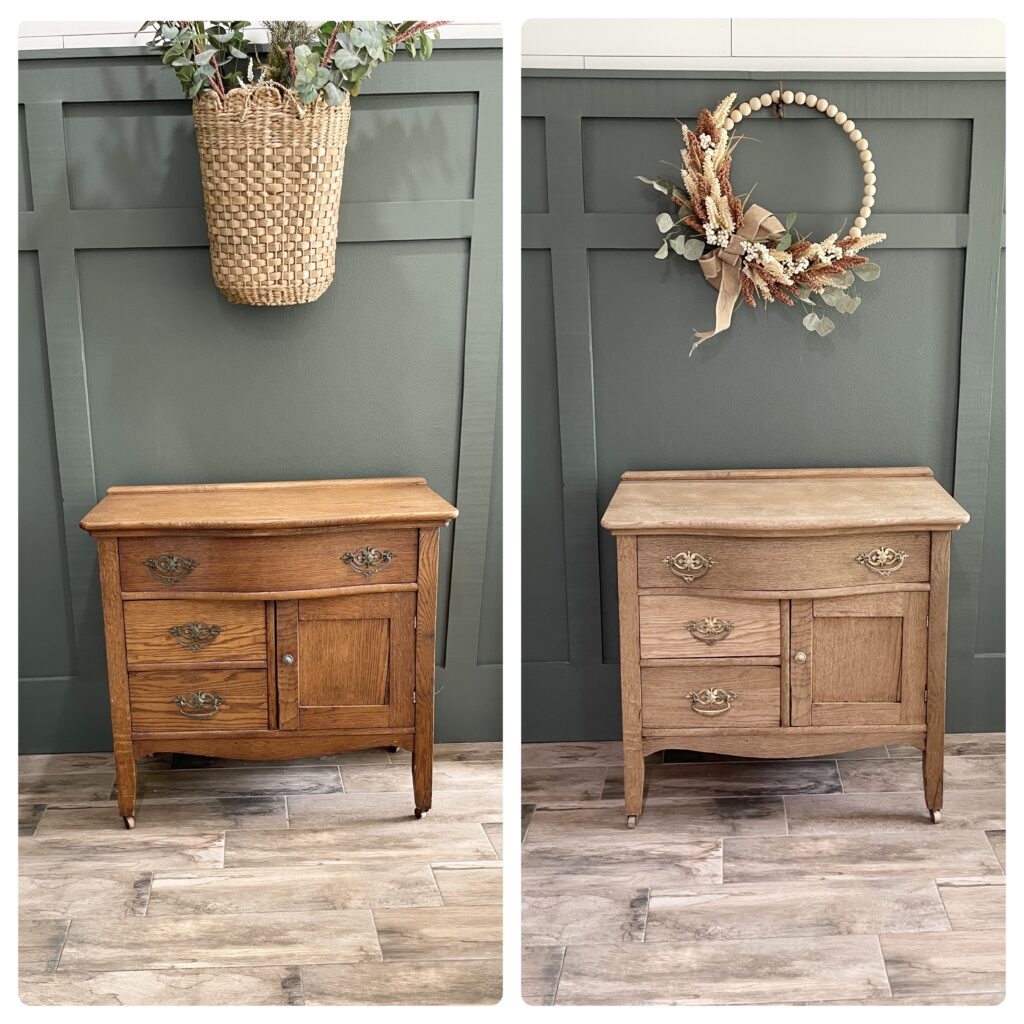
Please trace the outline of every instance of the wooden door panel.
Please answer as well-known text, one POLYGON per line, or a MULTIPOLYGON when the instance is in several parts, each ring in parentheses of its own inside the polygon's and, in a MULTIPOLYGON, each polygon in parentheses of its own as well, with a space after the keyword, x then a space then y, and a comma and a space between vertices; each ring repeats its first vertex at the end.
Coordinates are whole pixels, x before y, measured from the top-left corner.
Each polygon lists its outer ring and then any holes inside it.
POLYGON ((294 707, 295 727, 302 730, 343 729, 409 728, 413 722, 415 592, 397 592, 304 600, 279 603, 279 636, 281 610, 286 608, 289 621, 282 635, 295 649, 288 652, 279 644, 279 691, 283 716, 294 707), (280 665, 283 653, 291 653, 295 660, 292 666, 280 665))
POLYGON ((854 596, 791 602, 791 719, 793 725, 834 726, 923 725, 927 656, 927 593, 913 592, 854 596))
POLYGON ((903 617, 870 618, 866 617, 814 617, 815 662, 812 668, 813 701, 815 705, 836 702, 866 703, 899 702, 902 664, 903 630, 903 617))
POLYGON ((326 707, 360 705, 384 705, 388 703, 390 621, 386 618, 377 619, 327 620, 299 621, 299 644, 303 659, 300 680, 300 707, 326 707))

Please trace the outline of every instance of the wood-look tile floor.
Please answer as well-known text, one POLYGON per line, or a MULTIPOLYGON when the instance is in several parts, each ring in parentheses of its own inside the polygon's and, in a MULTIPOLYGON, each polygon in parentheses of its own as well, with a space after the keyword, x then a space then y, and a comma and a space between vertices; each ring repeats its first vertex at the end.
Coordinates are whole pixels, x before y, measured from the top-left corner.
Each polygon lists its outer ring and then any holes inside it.
POLYGON ((113 799, 114 770, 111 754, 36 755, 20 757, 20 995, 28 1005, 237 1005, 490 1004, 501 998, 501 745, 463 744, 436 747, 433 809, 419 821, 413 819, 410 755, 380 749, 293 762, 251 763, 162 754, 139 761, 137 828, 126 832, 113 799))
POLYGON ((636 830, 626 830, 622 798, 621 743, 534 744, 523 747, 523 996, 530 1004, 990 1004, 1002 1001, 1005 985, 1005 746, 1003 734, 961 734, 948 736, 943 821, 932 825, 922 797, 920 755, 914 748, 884 747, 804 760, 760 761, 674 752, 649 758, 645 811, 636 830))

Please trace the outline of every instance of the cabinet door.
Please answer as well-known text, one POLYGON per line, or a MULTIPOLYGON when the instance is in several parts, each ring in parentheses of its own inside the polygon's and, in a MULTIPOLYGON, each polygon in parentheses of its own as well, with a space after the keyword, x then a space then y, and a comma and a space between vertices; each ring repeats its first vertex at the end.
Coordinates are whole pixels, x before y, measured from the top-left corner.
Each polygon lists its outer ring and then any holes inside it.
POLYGON ((280 728, 308 730, 412 728, 413 722, 415 592, 399 592, 335 597, 277 603, 277 668, 280 728))
POLYGON ((791 721, 794 726, 835 726, 922 725, 925 720, 924 700, 927 671, 927 593, 923 592, 876 594, 791 602, 791 721))

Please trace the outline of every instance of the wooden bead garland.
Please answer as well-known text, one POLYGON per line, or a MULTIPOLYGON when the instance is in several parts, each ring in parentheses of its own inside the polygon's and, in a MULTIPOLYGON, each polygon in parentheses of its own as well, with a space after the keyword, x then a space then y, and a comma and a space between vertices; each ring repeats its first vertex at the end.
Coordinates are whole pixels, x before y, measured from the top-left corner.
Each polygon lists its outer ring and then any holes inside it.
POLYGON ((875 165, 868 141, 847 114, 826 99, 800 91, 795 93, 789 90, 775 90, 771 93, 765 93, 737 105, 730 113, 726 121, 726 127, 734 128, 743 118, 763 108, 780 103, 787 105, 795 103, 823 113, 840 126, 854 145, 861 160, 865 186, 861 209, 848 233, 853 237, 860 237, 870 215, 876 191, 875 165))

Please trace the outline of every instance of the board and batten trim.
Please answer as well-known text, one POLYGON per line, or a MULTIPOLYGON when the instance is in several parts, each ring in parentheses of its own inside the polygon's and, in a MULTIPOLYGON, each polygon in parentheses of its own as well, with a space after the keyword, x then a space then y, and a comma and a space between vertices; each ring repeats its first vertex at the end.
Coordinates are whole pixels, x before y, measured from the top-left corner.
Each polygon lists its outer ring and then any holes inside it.
MULTIPOLYGON (((546 168, 547 210, 522 214, 522 249, 549 253, 558 387, 558 441, 561 453, 568 649, 566 662, 524 660, 524 741, 618 739, 618 665, 604 660, 600 577, 610 567, 599 562, 597 425, 589 261, 593 251, 653 250, 656 237, 649 213, 587 211, 583 186, 583 126, 587 118, 675 119, 697 114, 697 110, 681 110, 678 95, 665 83, 707 81, 709 101, 720 96, 719 81, 753 83, 753 90, 777 88, 780 79, 809 89, 820 81, 847 83, 856 88, 858 119, 960 119, 970 123, 972 145, 967 211, 940 213, 883 213, 871 219, 871 228, 888 233, 887 250, 961 250, 964 254, 963 304, 961 309, 958 411, 951 493, 972 519, 953 539, 949 642, 950 683, 948 727, 960 731, 1002 728, 1002 713, 993 700, 983 708, 970 699, 971 679, 995 679, 990 666, 1002 653, 975 650, 989 474, 1002 471, 988 465, 996 353, 1000 248, 1005 244, 1003 104, 982 102, 971 87, 1000 86, 1005 77, 998 72, 928 73, 829 70, 811 73, 783 62, 769 76, 756 70, 523 70, 522 118, 542 121, 546 168)), ((800 213, 811 232, 830 223, 822 214, 800 213)), ((819 116, 794 108, 793 117, 819 116)), ((700 372, 696 357, 687 371, 700 372)))
MULTIPOLYGON (((101 611, 95 602, 96 552, 77 524, 98 499, 90 414, 77 254, 87 249, 207 247, 203 209, 76 209, 72 207, 63 104, 181 100, 180 86, 145 49, 102 48, 21 52, 19 102, 23 112, 32 197, 31 208, 19 213, 19 250, 37 252, 68 569, 76 664, 80 672, 104 664, 101 611)), ((476 99, 473 190, 466 199, 344 204, 338 242, 466 239, 468 271, 456 479, 453 501, 467 515, 453 530, 446 601, 449 609, 446 634, 437 638, 439 693, 449 671, 462 682, 451 689, 470 694, 479 725, 474 734, 445 733, 444 697, 438 707, 439 740, 497 739, 500 734, 500 665, 478 664, 488 522, 501 482, 490 472, 497 425, 500 321, 500 127, 501 87, 500 40, 453 40, 438 46, 434 61, 397 61, 386 78, 367 84, 364 94, 470 94, 476 99)), ((35 700, 76 710, 65 718, 90 722, 93 733, 102 717, 76 675, 46 681, 30 676, 20 680, 25 750, 53 750, 52 742, 75 743, 65 728, 60 741, 30 713, 35 700), (47 699, 32 688, 49 685, 47 699)))

